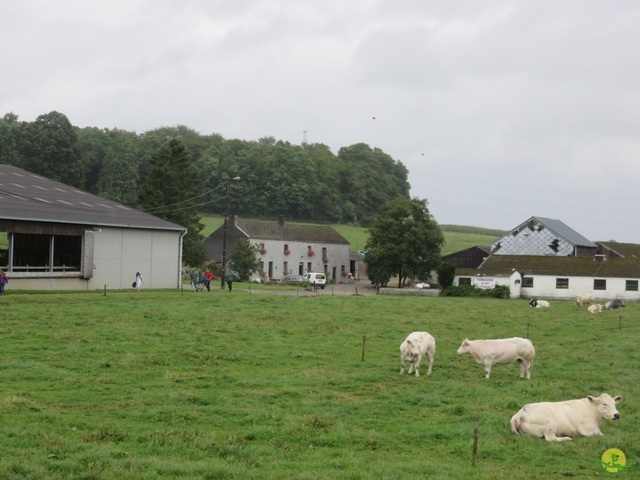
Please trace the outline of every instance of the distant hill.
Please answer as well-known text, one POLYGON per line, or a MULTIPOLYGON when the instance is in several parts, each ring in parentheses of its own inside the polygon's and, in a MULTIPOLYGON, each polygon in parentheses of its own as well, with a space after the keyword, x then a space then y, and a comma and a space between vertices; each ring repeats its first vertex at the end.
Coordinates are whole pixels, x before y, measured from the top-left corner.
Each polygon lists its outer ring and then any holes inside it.
MULTIPOLYGON (((508 232, 500 230, 469 226, 447 225, 440 225, 445 237, 445 244, 442 249, 441 254, 445 255, 469 248, 476 245, 487 246, 508 232)), ((350 251, 356 251, 364 249, 365 244, 368 239, 368 232, 366 228, 349 225, 333 225, 331 226, 350 242, 350 251)), ((201 221, 205 226, 202 233, 205 237, 209 235, 223 224, 223 217, 206 215, 201 221)))

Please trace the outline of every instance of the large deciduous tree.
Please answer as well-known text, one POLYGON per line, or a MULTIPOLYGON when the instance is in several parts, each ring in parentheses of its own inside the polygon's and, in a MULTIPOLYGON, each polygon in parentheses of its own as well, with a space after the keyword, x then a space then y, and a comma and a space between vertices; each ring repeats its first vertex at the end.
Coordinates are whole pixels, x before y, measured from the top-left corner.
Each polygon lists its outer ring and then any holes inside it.
POLYGON ((149 174, 140 188, 138 199, 141 208, 150 213, 164 219, 186 227, 188 231, 184 238, 183 249, 183 260, 188 265, 194 266, 203 263, 206 258, 206 249, 200 232, 204 226, 200 221, 199 208, 197 200, 199 193, 199 183, 195 180, 197 176, 197 171, 190 161, 189 154, 184 144, 179 139, 172 139, 162 145, 159 149, 151 158, 149 174))
POLYGON ((426 200, 415 198, 411 200, 400 198, 384 206, 381 213, 375 220, 369 231, 369 238, 365 247, 368 251, 365 257, 368 271, 374 272, 378 276, 376 284, 385 285, 394 273, 398 278, 398 287, 403 287, 407 279, 416 279, 422 281, 427 281, 432 270, 436 269, 439 264, 441 247, 444 243, 444 235, 428 209, 426 200), (384 281, 386 275, 390 276, 384 281))

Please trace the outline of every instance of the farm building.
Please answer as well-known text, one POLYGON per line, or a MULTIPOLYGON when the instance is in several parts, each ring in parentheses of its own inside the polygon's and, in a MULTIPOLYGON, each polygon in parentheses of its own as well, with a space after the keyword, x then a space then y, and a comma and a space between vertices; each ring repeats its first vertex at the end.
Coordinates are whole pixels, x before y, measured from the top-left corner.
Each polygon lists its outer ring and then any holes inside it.
POLYGON ((92 290, 106 287, 112 289, 130 288, 137 271, 143 275, 145 288, 176 288, 180 285, 182 238, 186 232, 185 228, 119 203, 102 198, 10 165, 0 165, 0 268, 7 272, 12 290, 92 290))
MULTIPOLYGON (((349 242, 331 226, 287 224, 282 216, 275 222, 241 220, 236 216, 231 216, 228 221, 227 230, 227 260, 239 240, 244 239, 259 246, 260 268, 268 278, 277 280, 289 274, 297 274, 302 275, 309 272, 325 272, 329 278, 338 282, 348 280, 348 274, 356 271, 358 259, 350 260, 349 242)), ((209 258, 221 263, 223 247, 224 225, 213 232, 205 241, 209 258)))
MULTIPOLYGON (((640 301, 638 286, 640 279, 640 245, 611 242, 591 242, 558 220, 553 220, 540 217, 532 217, 509 234, 493 243, 491 249, 492 253, 476 266, 456 267, 454 284, 459 285, 468 284, 486 288, 497 285, 506 285, 510 287, 512 297, 568 299, 579 293, 592 293, 600 302, 617 298, 632 301, 640 301)), ((449 263, 456 266, 453 261, 465 257, 465 250, 442 258, 449 263)))

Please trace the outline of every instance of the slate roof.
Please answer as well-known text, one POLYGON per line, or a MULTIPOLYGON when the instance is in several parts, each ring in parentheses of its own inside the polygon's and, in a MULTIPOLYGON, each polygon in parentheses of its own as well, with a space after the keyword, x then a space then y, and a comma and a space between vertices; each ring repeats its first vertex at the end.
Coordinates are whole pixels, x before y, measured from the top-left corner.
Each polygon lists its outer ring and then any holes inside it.
POLYGON ((0 164, 0 220, 7 220, 37 222, 50 222, 83 225, 185 231, 184 227, 164 220, 133 208, 80 190, 11 165, 0 164))
MULTIPOLYGON (((229 218, 228 228, 228 237, 233 237, 242 236, 254 240, 269 240, 307 242, 310 243, 343 244, 349 245, 349 241, 341 235, 331 226, 317 225, 310 225, 288 224, 287 223, 246 220, 241 220, 236 217, 229 218)), ((223 236, 223 227, 220 227, 209 236, 214 238, 223 236)))
MULTIPOLYGON (((512 255, 491 255, 477 270, 470 269, 474 274, 483 273, 490 274, 489 271, 514 269, 523 275, 579 276, 590 277, 599 277, 640 278, 640 259, 632 258, 611 258, 599 261, 591 257, 567 257, 512 255)), ((456 270, 456 275, 461 274, 456 270)))
POLYGON ((595 243, 594 243, 571 228, 561 221, 556 219, 535 216, 520 225, 521 227, 527 224, 532 220, 536 220, 545 225, 546 228, 554 232, 556 235, 561 237, 576 246, 596 247, 595 243))
POLYGON ((614 252, 622 257, 631 258, 640 258, 640 245, 631 243, 622 243, 607 241, 609 242, 597 242, 597 243, 614 252))

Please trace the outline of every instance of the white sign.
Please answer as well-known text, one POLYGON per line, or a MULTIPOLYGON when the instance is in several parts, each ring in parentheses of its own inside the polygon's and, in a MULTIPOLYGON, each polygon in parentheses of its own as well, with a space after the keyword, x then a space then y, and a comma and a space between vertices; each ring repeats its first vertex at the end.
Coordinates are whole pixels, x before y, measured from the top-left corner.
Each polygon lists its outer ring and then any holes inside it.
POLYGON ((490 277, 477 277, 476 280, 476 287, 480 288, 481 289, 491 289, 495 288, 496 283, 494 278, 490 277))

